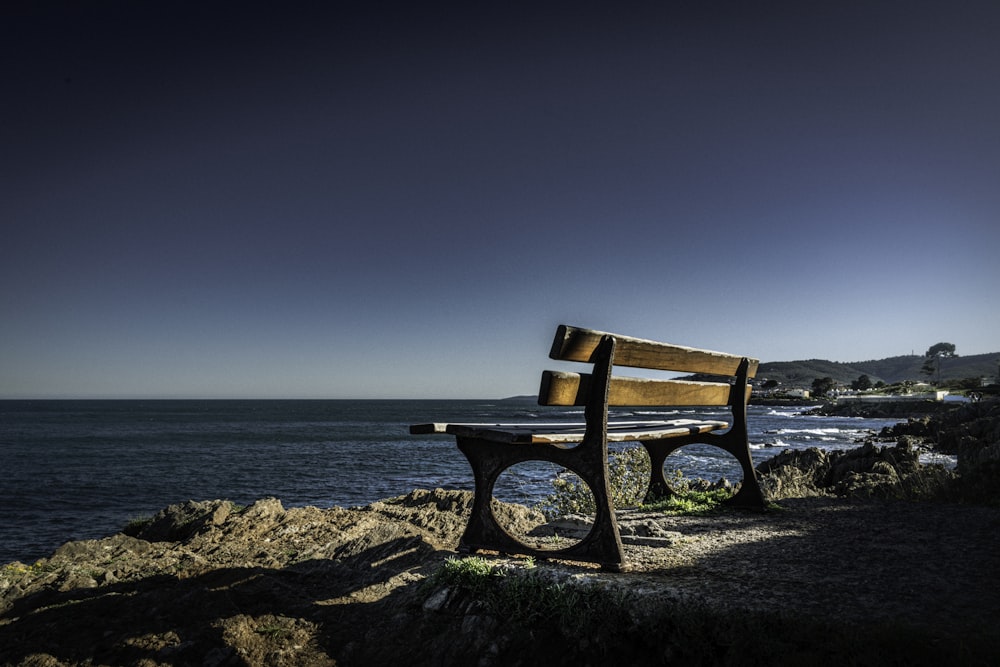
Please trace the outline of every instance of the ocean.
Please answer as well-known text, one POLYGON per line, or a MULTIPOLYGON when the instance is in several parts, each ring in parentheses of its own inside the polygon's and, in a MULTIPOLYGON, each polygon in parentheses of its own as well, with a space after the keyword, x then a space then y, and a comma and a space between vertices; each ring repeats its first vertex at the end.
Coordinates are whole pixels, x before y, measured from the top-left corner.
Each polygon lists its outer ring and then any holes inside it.
MULTIPOLYGON (((119 531, 131 520, 149 517, 166 506, 188 500, 227 499, 244 506, 264 497, 278 497, 285 507, 354 507, 407 493, 416 488, 472 489, 472 472, 450 436, 411 436, 409 424, 435 422, 583 421, 580 409, 544 408, 523 399, 493 400, 0 400, 0 517, 0 565, 17 560, 27 563, 45 557, 66 541, 104 537, 119 531)), ((899 420, 803 416, 808 407, 749 406, 750 441, 757 464, 788 448, 850 449, 867 434, 899 420)), ((690 446, 668 459, 668 468, 681 470, 686 477, 740 479, 736 459, 716 448, 690 446)), ((504 500, 533 503, 551 491, 552 469, 525 464, 503 474, 496 494, 504 500)), ((614 416, 647 419, 693 416, 692 410, 622 410, 614 416)))

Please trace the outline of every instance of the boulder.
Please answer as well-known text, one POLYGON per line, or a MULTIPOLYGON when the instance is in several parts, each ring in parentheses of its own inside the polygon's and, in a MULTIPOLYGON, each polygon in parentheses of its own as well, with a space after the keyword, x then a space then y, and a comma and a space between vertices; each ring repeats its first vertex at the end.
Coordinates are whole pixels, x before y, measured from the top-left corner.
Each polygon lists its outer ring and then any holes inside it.
POLYGON ((774 501, 783 498, 831 495, 855 498, 926 498, 942 495, 954 479, 954 474, 940 466, 922 465, 911 438, 901 438, 895 446, 880 447, 870 442, 852 450, 828 452, 814 447, 804 450, 788 450, 757 466, 766 495, 774 501))

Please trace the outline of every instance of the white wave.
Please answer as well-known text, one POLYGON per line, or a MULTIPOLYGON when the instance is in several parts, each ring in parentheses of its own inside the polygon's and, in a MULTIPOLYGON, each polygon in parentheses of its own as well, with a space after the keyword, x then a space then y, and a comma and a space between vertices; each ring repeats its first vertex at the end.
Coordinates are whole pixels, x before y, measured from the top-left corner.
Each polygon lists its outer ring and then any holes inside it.
POLYGON ((957 456, 935 452, 920 452, 919 457, 920 463, 927 465, 935 464, 942 465, 947 469, 954 469, 957 465, 957 456))
POLYGON ((777 447, 781 446, 776 443, 757 443, 751 442, 749 445, 751 450, 759 450, 777 447))
POLYGON ((784 441, 779 438, 772 442, 756 443, 750 443, 750 448, 753 450, 780 448, 788 448, 794 445, 784 441))
POLYGON ((785 418, 792 418, 802 416, 802 414, 821 406, 800 405, 802 406, 796 406, 795 409, 784 408, 786 409, 769 408, 764 414, 768 416, 775 416, 785 418))
POLYGON ((769 410, 763 414, 765 416, 770 416, 784 418, 792 418, 800 415, 798 412, 792 412, 777 410, 769 410))
POLYGON ((795 429, 784 428, 775 430, 772 432, 779 435, 807 434, 808 435, 825 436, 839 434, 851 434, 861 432, 857 429, 843 429, 833 427, 829 428, 795 429))

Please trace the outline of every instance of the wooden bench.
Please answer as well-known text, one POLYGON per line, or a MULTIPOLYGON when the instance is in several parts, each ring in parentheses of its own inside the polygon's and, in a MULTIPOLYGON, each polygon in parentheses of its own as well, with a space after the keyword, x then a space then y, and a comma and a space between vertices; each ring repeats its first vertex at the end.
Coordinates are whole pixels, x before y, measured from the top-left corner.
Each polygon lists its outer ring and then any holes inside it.
POLYGON ((550 354, 551 359, 592 364, 591 374, 543 371, 538 403, 547 406, 583 406, 585 422, 576 424, 550 423, 491 424, 449 423, 418 424, 410 427, 411 434, 451 434, 471 465, 476 485, 472 512, 460 543, 461 551, 487 550, 597 563, 606 569, 619 570, 626 564, 609 484, 608 442, 638 441, 650 455, 651 471, 646 501, 673 494, 664 476, 665 459, 679 448, 696 442, 716 446, 733 455, 742 467, 743 478, 738 492, 726 502, 735 506, 763 508, 765 503, 752 462, 747 435, 746 408, 751 390, 747 380, 755 374, 759 361, 749 358, 563 325, 558 328, 550 354), (502 471, 524 461, 548 461, 576 473, 592 491, 597 506, 592 529, 582 540, 564 548, 538 549, 511 535, 499 524, 491 506, 495 484, 502 471), (675 407, 680 406, 729 406, 732 422, 683 419, 609 422, 609 406, 675 407), (694 381, 625 377, 612 374, 615 365, 719 377, 717 381, 694 381))

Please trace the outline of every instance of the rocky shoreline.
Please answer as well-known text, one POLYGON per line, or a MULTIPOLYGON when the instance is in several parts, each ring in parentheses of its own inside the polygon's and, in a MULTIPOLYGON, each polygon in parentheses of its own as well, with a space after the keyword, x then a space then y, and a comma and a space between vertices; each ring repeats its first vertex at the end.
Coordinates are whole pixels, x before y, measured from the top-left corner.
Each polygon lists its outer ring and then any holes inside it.
MULTIPOLYGON (((776 457, 761 473, 775 508, 763 513, 724 511, 704 516, 672 516, 624 510, 620 520, 631 571, 616 575, 578 564, 489 556, 488 587, 507 592, 507 603, 440 576, 455 551, 472 498, 464 491, 422 490, 360 508, 283 508, 277 499, 265 499, 242 509, 219 499, 164 508, 153 520, 104 539, 70 542, 36 564, 12 564, 0 569, 0 665, 381 665, 404 661, 413 665, 614 664, 992 664, 999 660, 1000 507, 984 493, 966 488, 968 479, 995 491, 997 407, 980 406, 947 422, 916 419, 850 452, 826 454, 818 450, 776 457), (957 444, 961 472, 920 465, 914 450, 936 437, 957 444)), ((508 520, 527 528, 539 518, 527 508, 510 506, 508 520)))
POLYGON ((808 414, 824 416, 838 416, 895 419, 922 418, 954 412, 966 404, 929 400, 906 400, 904 401, 889 401, 870 403, 855 401, 838 401, 826 402, 810 410, 808 414))

